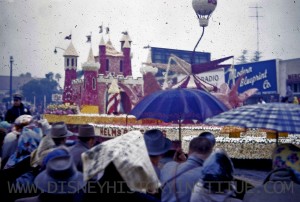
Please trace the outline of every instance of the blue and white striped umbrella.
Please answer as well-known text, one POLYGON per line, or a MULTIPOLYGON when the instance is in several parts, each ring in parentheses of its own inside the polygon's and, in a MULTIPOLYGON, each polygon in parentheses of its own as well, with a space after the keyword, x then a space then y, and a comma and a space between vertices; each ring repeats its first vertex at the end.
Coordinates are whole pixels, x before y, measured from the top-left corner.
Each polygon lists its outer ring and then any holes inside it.
POLYGON ((247 105, 221 113, 213 117, 206 119, 204 123, 209 125, 228 126, 237 126, 245 128, 256 128, 273 130, 279 132, 286 132, 294 134, 296 133, 300 134, 300 105, 283 103, 266 103, 268 104, 263 104, 247 105))

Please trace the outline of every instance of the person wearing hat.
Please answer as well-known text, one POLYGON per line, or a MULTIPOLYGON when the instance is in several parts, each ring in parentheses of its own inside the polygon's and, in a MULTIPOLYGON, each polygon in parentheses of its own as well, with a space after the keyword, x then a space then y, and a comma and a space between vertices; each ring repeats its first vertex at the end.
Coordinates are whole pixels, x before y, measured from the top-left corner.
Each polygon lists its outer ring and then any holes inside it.
MULTIPOLYGON (((190 202, 209 201, 239 202, 242 202, 242 200, 236 197, 236 187, 234 181, 234 167, 232 162, 225 150, 221 149, 216 149, 205 161, 202 168, 201 172, 201 177, 198 178, 197 182, 194 187, 191 191, 190 202)), ((254 201, 271 201, 269 200, 251 200, 254 201)))
POLYGON ((160 178, 160 174, 159 163, 163 155, 167 152, 168 152, 172 145, 172 143, 170 139, 166 138, 160 130, 156 129, 152 129, 147 131, 144 133, 144 138, 148 153, 153 166, 157 174, 158 178, 160 178))
POLYGON ((60 202, 77 201, 81 201, 80 197, 79 190, 84 187, 86 183, 83 178, 83 174, 77 170, 73 160, 72 156, 68 155, 58 156, 51 159, 47 162, 46 169, 37 175, 34 181, 35 186, 42 192, 37 196, 25 198, 21 198, 15 201, 18 202, 40 202, 51 201, 60 202))
POLYGON ((5 115, 5 121, 9 122, 10 123, 14 123, 16 119, 20 116, 25 114, 30 115, 32 115, 31 114, 30 110, 26 107, 24 105, 22 102, 22 95, 18 94, 14 94, 13 97, 13 106, 9 109, 8 110, 5 115))
MULTIPOLYGON (((162 132, 163 131, 161 131, 157 129, 153 129, 146 131, 144 134, 144 138, 149 157, 157 176, 159 180, 161 176, 161 172, 160 163, 164 155, 171 149, 172 145, 172 143, 170 139, 166 138, 162 132)), ((150 195, 158 199, 159 201, 161 198, 161 189, 159 189, 152 193, 147 193, 150 195)))
POLYGON ((53 140, 56 146, 57 147, 62 145, 66 145, 67 137, 69 137, 73 135, 73 133, 68 130, 66 124, 63 122, 55 122, 54 124, 53 122, 50 132, 50 136, 53 140))
POLYGON ((86 151, 93 147, 95 143, 96 137, 94 129, 94 126, 88 124, 84 124, 79 126, 79 130, 78 137, 77 135, 78 140, 76 144, 70 148, 70 155, 73 156, 74 161, 76 166, 78 170, 82 172, 83 170, 83 165, 82 161, 81 154, 86 151))
POLYGON ((22 115, 18 117, 15 121, 11 132, 6 135, 3 142, 2 151, 2 168, 6 163, 8 159, 16 150, 18 144, 18 140, 24 127, 25 127, 31 124, 33 120, 33 117, 30 115, 25 114, 27 115, 22 115))

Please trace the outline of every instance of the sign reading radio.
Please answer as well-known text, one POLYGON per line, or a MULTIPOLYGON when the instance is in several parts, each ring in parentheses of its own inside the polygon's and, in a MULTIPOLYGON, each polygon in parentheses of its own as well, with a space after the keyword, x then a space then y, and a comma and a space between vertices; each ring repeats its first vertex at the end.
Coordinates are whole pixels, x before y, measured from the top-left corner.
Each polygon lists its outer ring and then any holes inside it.
MULTIPOLYGON (((257 88, 259 92, 267 94, 272 93, 277 93, 276 67, 276 60, 270 60, 266 61, 251 63, 236 65, 234 66, 235 70, 235 74, 234 76, 235 82, 241 75, 245 75, 244 76, 241 80, 240 86, 239 86, 238 90, 239 92, 243 92, 251 88, 257 88)), ((225 74, 225 81, 228 82, 229 78, 229 74, 225 74)))

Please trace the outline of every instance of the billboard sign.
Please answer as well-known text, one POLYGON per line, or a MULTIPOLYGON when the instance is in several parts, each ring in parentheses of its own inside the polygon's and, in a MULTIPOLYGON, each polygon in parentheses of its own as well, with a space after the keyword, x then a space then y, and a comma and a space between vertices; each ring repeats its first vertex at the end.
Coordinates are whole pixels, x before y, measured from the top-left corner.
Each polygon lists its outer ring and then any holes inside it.
POLYGON ((277 82, 276 64, 276 60, 261 61, 261 62, 250 63, 235 65, 234 68, 225 68, 225 80, 228 85, 232 86, 233 82, 236 82, 240 75, 244 75, 239 86, 238 90, 240 93, 252 88, 258 88, 258 93, 267 94, 273 94, 278 93, 277 82))
POLYGON ((224 77, 224 73, 223 69, 217 69, 219 70, 210 71, 199 74, 198 73, 199 78, 200 78, 206 82, 210 84, 215 86, 220 87, 221 84, 225 83, 224 77))

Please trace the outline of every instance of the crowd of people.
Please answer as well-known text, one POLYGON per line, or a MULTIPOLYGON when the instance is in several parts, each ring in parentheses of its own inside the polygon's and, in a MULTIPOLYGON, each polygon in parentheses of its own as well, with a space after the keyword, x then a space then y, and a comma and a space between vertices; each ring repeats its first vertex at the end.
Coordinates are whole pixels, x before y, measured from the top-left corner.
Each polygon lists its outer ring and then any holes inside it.
POLYGON ((234 166, 227 152, 217 147, 214 135, 210 132, 204 132, 190 141, 188 153, 184 153, 180 147, 176 147, 159 129, 152 129, 142 133, 138 131, 132 131, 112 139, 100 143, 96 141, 96 136, 94 126, 87 124, 79 125, 78 134, 71 133, 64 122, 49 123, 46 119, 37 120, 27 113, 17 117, 13 123, 2 121, 0 125, 1 149, 0 197, 8 202, 13 201, 57 201, 79 201, 155 201, 172 202, 179 201, 183 202, 248 201, 298 201, 300 196, 300 148, 292 144, 281 144, 274 149, 273 156, 273 169, 261 185, 256 187, 247 181, 236 178, 234 166), (77 136, 75 144, 68 146, 67 141, 70 136, 77 136))
POLYGON ((98 142, 93 125, 85 124, 80 125, 76 134, 69 131, 64 122, 48 123, 47 119, 38 119, 31 115, 30 111, 21 103, 22 96, 17 94, 14 97, 14 105, 6 114, 6 120, 0 123, 0 198, 8 202, 13 201, 23 202, 50 201, 62 202, 101 201, 152 201, 175 202, 218 202, 241 201, 298 201, 300 196, 300 148, 292 144, 281 144, 276 147, 272 155, 273 169, 260 186, 255 186, 243 179, 236 178, 234 166, 226 151, 217 147, 214 135, 210 132, 203 132, 189 142, 188 153, 184 153, 180 146, 171 141, 159 129, 152 129, 145 132, 133 131, 103 142, 98 142), (67 143, 72 135, 73 140, 72 144, 67 143))
POLYGON ((267 102, 272 103, 277 102, 288 103, 299 104, 300 98, 299 98, 294 94, 293 90, 292 90, 290 85, 287 86, 287 87, 285 96, 281 96, 279 99, 279 100, 274 97, 274 95, 271 95, 267 101, 265 100, 264 99, 262 96, 258 98, 257 104, 266 104, 267 102))

